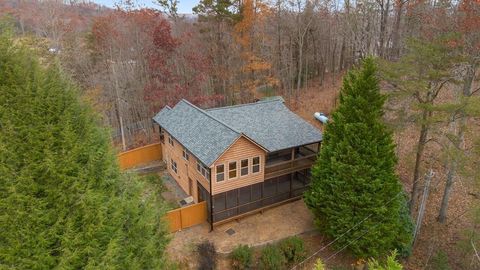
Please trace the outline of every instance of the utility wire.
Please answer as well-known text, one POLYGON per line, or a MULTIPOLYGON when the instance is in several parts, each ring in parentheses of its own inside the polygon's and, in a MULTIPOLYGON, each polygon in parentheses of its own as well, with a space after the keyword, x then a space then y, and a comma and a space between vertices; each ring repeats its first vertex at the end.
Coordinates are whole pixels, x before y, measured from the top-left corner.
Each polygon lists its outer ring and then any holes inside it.
MULTIPOLYGON (((325 249, 340 239, 349 232, 361 224, 373 215, 375 214, 373 212, 366 217, 336 238, 318 250, 298 264, 291 268, 291 270, 295 270, 296 268, 304 263, 313 257, 317 254, 325 249)), ((396 196, 389 200, 385 205, 389 204, 400 195, 405 191, 401 190, 403 191, 398 192, 396 196)), ((339 251, 341 251, 351 244, 358 240, 361 237, 365 235, 368 231, 367 229, 367 232, 354 240, 345 246, 339 251)), ((415 183, 419 182, 422 178, 418 178, 414 183, 415 183)), ((336 252, 334 255, 338 254, 340 252, 336 252)))

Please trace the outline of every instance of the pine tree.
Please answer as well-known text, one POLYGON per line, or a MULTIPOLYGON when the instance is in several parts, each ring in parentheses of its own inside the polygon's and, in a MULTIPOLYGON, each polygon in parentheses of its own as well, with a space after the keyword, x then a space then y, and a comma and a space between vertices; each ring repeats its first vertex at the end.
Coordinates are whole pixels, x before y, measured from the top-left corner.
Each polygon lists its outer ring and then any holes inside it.
POLYGON ((166 227, 161 221, 165 207, 156 197, 145 195, 142 186, 131 176, 120 173, 107 131, 100 127, 98 118, 85 103, 81 101, 73 84, 63 76, 55 64, 39 62, 30 50, 22 47, 9 36, 0 33, 0 269, 161 269, 166 267, 164 249, 168 241, 166 227))
POLYGON ((392 134, 382 121, 385 96, 380 93, 376 73, 376 66, 373 59, 367 58, 361 68, 351 71, 345 76, 340 96, 340 104, 332 116, 332 122, 327 125, 321 150, 317 161, 312 170, 312 187, 305 195, 305 201, 314 214, 319 228, 330 237, 337 238, 336 244, 340 247, 347 246, 356 255, 364 258, 384 255, 393 249, 397 249, 401 252, 407 251, 410 245, 412 224, 406 206, 406 199, 399 179, 395 172, 396 159, 394 151, 395 146, 392 139, 392 134))

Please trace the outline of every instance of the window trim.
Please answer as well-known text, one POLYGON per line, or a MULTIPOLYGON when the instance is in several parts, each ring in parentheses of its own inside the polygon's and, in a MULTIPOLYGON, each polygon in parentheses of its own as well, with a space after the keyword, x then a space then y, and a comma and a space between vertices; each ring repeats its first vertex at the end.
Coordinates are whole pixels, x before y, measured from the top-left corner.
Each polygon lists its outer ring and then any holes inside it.
POLYGON ((225 164, 221 163, 223 164, 219 164, 215 166, 215 179, 217 183, 220 183, 225 181, 226 180, 225 173, 225 164), (223 172, 218 173, 218 168, 219 166, 223 166, 223 172), (218 181, 218 175, 221 174, 223 175, 223 180, 218 181))
POLYGON ((177 164, 173 159, 173 158, 170 159, 171 163, 171 167, 172 171, 176 172, 174 173, 177 174, 178 174, 178 168, 177 164))
POLYGON ((197 172, 201 175, 206 179, 209 181, 211 180, 210 168, 205 165, 202 163, 197 159, 196 162, 196 168, 197 172))
POLYGON ((232 160, 234 161, 228 161, 227 165, 228 171, 228 180, 233 179, 234 179, 238 178, 239 174, 238 173, 238 161, 236 160, 232 160), (230 165, 231 163, 235 163, 235 169, 233 170, 230 169, 230 165), (235 175, 234 177, 230 177, 230 173, 231 171, 235 171, 235 175))
POLYGON ((248 176, 250 172, 250 168, 249 170, 250 164, 250 159, 248 158, 244 158, 246 159, 241 159, 240 162, 240 177, 248 176), (242 162, 246 160, 247 161, 247 165, 244 167, 243 165, 242 167, 242 162), (246 168, 247 170, 246 174, 243 174, 243 169, 245 169, 246 168))
POLYGON ((189 161, 189 155, 188 150, 184 147, 183 146, 182 156, 184 160, 189 161))
POLYGON ((256 157, 252 157, 251 170, 251 172, 253 175, 261 173, 261 157, 259 156, 254 156, 256 157), (258 158, 258 165, 255 165, 254 163, 254 159, 257 158, 258 158), (254 167, 257 166, 258 166, 258 171, 256 172, 254 171, 254 167))

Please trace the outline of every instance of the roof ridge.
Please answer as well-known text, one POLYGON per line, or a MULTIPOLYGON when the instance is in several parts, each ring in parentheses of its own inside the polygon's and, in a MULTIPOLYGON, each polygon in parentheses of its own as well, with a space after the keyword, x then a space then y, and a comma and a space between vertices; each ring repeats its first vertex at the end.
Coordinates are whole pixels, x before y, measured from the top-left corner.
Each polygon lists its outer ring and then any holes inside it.
POLYGON ((184 102, 188 105, 196 109, 210 118, 218 122, 238 134, 242 134, 243 133, 235 129, 229 125, 218 119, 210 114, 206 111, 189 102, 188 100, 184 99, 180 100, 184 102))
POLYGON ((262 104, 273 102, 277 102, 284 103, 280 100, 276 99, 272 99, 270 100, 260 100, 255 102, 240 104, 233 105, 227 106, 210 108, 205 110, 206 112, 216 110, 226 109, 233 108, 241 107, 246 106, 250 106, 262 104))

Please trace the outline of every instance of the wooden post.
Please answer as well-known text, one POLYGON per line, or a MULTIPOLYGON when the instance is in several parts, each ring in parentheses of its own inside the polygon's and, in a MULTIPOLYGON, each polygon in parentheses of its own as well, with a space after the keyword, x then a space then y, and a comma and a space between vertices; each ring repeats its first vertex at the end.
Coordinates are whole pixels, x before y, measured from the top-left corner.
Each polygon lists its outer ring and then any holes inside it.
POLYGON ((212 186, 212 177, 211 170, 209 167, 210 173, 210 180, 209 178, 210 190, 209 192, 210 196, 210 232, 214 231, 213 230, 213 203, 212 186))

